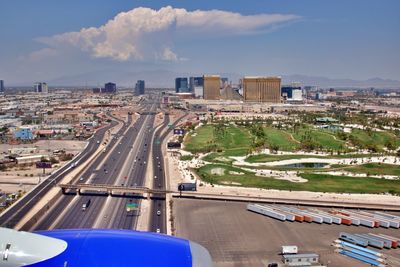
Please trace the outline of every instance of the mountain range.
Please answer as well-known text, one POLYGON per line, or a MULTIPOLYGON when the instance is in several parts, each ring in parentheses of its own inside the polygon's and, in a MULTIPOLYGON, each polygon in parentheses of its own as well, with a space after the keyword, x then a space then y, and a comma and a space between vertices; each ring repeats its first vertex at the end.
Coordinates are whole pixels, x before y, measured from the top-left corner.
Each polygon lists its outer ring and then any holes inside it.
MULTIPOLYGON (((89 72, 76 75, 70 75, 61 77, 48 81, 49 86, 78 86, 99 87, 103 86, 107 81, 116 82, 118 86, 133 87, 137 80, 146 80, 146 87, 153 88, 174 88, 174 81, 176 77, 182 77, 199 76, 203 74, 179 72, 164 70, 134 71, 105 70, 103 71, 89 72)), ((359 88, 368 88, 372 87, 379 88, 400 88, 400 81, 391 79, 373 78, 366 80, 340 79, 334 79, 325 77, 315 76, 299 75, 282 75, 282 84, 287 84, 293 82, 299 82, 303 85, 308 85, 317 86, 325 88, 334 87, 359 88)), ((218 73, 223 77, 227 77, 235 84, 239 82, 239 81, 244 75, 236 73, 218 73)))

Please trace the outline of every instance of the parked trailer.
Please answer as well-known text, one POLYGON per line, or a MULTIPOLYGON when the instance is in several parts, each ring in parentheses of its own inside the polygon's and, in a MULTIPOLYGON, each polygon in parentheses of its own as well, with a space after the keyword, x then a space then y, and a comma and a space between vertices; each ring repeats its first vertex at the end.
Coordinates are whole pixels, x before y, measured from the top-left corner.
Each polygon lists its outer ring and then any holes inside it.
POLYGON ((342 232, 339 234, 339 238, 344 241, 357 245, 364 247, 367 247, 368 245, 368 241, 365 239, 354 236, 354 235, 342 232))
POLYGON ((334 212, 334 214, 342 219, 342 224, 346 224, 344 223, 344 219, 346 223, 349 223, 346 225, 354 225, 359 226, 360 224, 360 220, 356 218, 351 218, 351 217, 340 214, 335 214, 334 212))
POLYGON ((400 246, 400 238, 390 236, 382 234, 378 234, 378 235, 389 239, 390 240, 396 241, 398 245, 399 248, 400 246))
POLYGON ((384 254, 381 253, 373 250, 356 245, 345 241, 339 240, 335 240, 335 244, 336 243, 341 246, 345 247, 354 248, 374 255, 382 258, 383 256, 384 258, 384 254))
MULTIPOLYGON (((295 212, 296 211, 292 211, 290 208, 283 206, 276 206, 278 207, 273 207, 275 209, 281 211, 286 212, 295 216, 295 220, 299 222, 303 222, 304 220, 304 216, 295 212)), ((268 207, 272 207, 273 206, 268 205, 268 207)))
POLYGON ((323 222, 323 218, 315 214, 313 214, 307 211, 308 210, 303 210, 295 208, 282 206, 278 206, 282 209, 295 213, 305 216, 307 216, 311 217, 312 221, 317 223, 321 223, 323 222))
MULTIPOLYGON (((311 209, 311 211, 315 212, 315 213, 330 217, 332 219, 332 223, 338 224, 342 224, 342 220, 342 218, 336 216, 319 210, 315 209, 311 209)), ((349 224, 351 224, 351 221, 349 221, 349 224)), ((343 223, 343 224, 347 224, 345 223, 343 223)))
POLYGON ((304 217, 300 215, 292 213, 292 212, 282 209, 281 209, 278 207, 270 205, 263 205, 263 206, 272 210, 274 210, 285 215, 286 215, 286 220, 291 221, 297 221, 302 222, 304 221, 304 217))
POLYGON ((385 242, 383 240, 379 240, 375 238, 362 234, 354 234, 356 237, 365 239, 368 243, 368 245, 373 247, 381 249, 385 247, 385 242))
POLYGON ((248 210, 264 215, 268 216, 269 217, 283 221, 284 221, 286 220, 286 216, 283 214, 279 213, 257 204, 248 204, 247 207, 248 210))
POLYGON ((374 218, 363 215, 357 212, 348 211, 344 210, 341 211, 343 212, 347 212, 348 215, 353 217, 360 218, 360 224, 369 227, 379 227, 380 225, 380 221, 374 218))
POLYGON ((367 263, 373 266, 383 267, 384 265, 379 262, 373 260, 356 254, 348 251, 343 250, 339 252, 340 254, 356 259, 365 263, 367 263))
POLYGON ((390 219, 392 219, 398 221, 400 221, 400 216, 393 215, 391 214, 378 211, 376 211, 373 213, 390 219))
POLYGON ((392 248, 397 248, 398 246, 398 242, 393 240, 389 238, 386 238, 376 234, 370 233, 367 235, 375 237, 378 239, 381 239, 385 241, 386 242, 390 243, 392 248))
POLYGON ((351 215, 350 217, 353 218, 353 217, 358 219, 360 221, 360 225, 366 226, 372 228, 374 228, 376 224, 375 221, 371 220, 369 220, 360 216, 351 215))
POLYGON ((398 228, 400 227, 400 223, 378 215, 363 211, 358 211, 357 214, 360 214, 369 218, 372 218, 379 221, 379 223, 380 227, 389 228, 389 227, 398 228))
MULTIPOLYGON (((389 223, 389 227, 396 228, 396 229, 400 228, 400 221, 398 221, 394 219, 389 218, 376 214, 372 214, 373 217, 378 219, 382 221, 385 221, 389 223)), ((382 227, 382 224, 381 225, 382 227)))

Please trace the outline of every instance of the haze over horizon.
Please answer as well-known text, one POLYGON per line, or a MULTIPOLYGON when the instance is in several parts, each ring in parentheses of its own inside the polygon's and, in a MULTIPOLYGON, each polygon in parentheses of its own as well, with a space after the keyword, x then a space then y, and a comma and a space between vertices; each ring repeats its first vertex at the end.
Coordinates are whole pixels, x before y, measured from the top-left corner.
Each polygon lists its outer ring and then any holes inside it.
POLYGON ((66 85, 84 82, 82 76, 87 75, 86 82, 91 85, 113 79, 118 83, 120 78, 123 85, 132 73, 159 73, 161 79, 166 72, 174 74, 187 73, 220 73, 252 75, 310 76, 318 78, 364 80, 379 78, 399 81, 400 57, 400 37, 397 32, 400 25, 400 18, 396 13, 400 7, 400 3, 394 0, 382 1, 371 0, 363 1, 329 1, 322 3, 318 0, 288 1, 239 1, 231 2, 206 0, 199 3, 184 1, 124 1, 90 0, 83 3, 77 0, 59 1, 42 0, 38 2, 12 1, 3 1, 0 5, 3 15, 0 31, 2 38, 0 77, 9 85, 28 85, 36 81, 61 82, 66 85))

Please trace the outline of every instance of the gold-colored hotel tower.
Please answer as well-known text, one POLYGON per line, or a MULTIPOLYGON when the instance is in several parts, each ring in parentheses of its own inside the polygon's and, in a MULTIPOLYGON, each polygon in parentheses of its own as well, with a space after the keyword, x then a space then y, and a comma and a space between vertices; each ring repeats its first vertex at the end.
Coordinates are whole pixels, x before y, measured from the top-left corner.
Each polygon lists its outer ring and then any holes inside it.
POLYGON ((281 103, 281 77, 244 77, 242 81, 243 91, 244 100, 250 102, 260 102, 281 103))
POLYGON ((203 96, 205 100, 219 100, 220 98, 220 89, 221 85, 220 76, 218 75, 204 75, 203 78, 204 84, 203 82, 204 90, 204 96, 203 96))

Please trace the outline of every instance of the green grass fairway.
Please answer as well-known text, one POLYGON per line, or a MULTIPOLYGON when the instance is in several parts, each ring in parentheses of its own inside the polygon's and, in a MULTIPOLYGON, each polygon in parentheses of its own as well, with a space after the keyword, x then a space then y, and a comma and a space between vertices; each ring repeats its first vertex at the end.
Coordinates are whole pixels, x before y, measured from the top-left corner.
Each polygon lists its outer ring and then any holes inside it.
POLYGON ((379 150, 383 150, 384 147, 387 142, 393 140, 395 145, 398 147, 400 146, 400 138, 396 137, 395 135, 388 132, 379 132, 373 131, 368 134, 368 132, 364 130, 358 129, 353 129, 350 135, 350 139, 354 145, 358 146, 362 148, 366 148, 370 146, 376 146, 379 150))
POLYGON ((337 139, 330 133, 326 131, 309 128, 302 128, 295 132, 293 134, 294 138, 300 142, 302 142, 304 138, 308 133, 310 137, 312 142, 318 147, 323 150, 335 150, 333 151, 343 150, 346 146, 345 142, 342 141, 337 139))
POLYGON ((322 174, 304 173, 300 175, 309 181, 305 183, 297 183, 265 177, 259 177, 250 172, 245 171, 241 169, 230 166, 217 164, 210 164, 202 167, 197 170, 199 175, 205 181, 214 184, 223 184, 229 182, 239 183, 241 186, 248 187, 285 190, 303 191, 324 192, 351 193, 371 193, 375 194, 384 193, 400 194, 400 181, 396 180, 389 180, 373 178, 358 178, 343 176, 321 175, 322 174), (225 174, 220 176, 211 174, 213 168, 225 168, 225 174), (230 175, 228 171, 242 172, 244 175, 230 175))
POLYGON ((251 142, 252 138, 250 132, 243 128, 234 125, 230 125, 226 127, 225 134, 217 137, 216 141, 218 148, 222 148, 225 156, 245 156, 248 152, 251 146, 251 142))
POLYGON ((193 153, 202 152, 206 152, 211 150, 213 145, 214 135, 213 125, 206 125, 201 127, 197 128, 195 132, 187 136, 184 143, 185 145, 185 149, 193 153))
POLYGON ((252 155, 246 158, 246 161, 250 163, 258 163, 269 162, 285 160, 297 159, 308 158, 324 158, 335 159, 354 158, 368 158, 371 156, 381 156, 377 154, 352 154, 330 155, 326 156, 318 155, 285 155, 263 154, 259 154, 257 155, 252 155))
POLYGON ((214 125, 206 125, 197 129, 194 134, 188 135, 185 140, 185 149, 193 153, 202 152, 219 151, 223 152, 225 156, 243 156, 247 154, 250 148, 251 144, 251 135, 246 129, 242 128, 232 125, 226 126, 223 134, 216 134, 214 130, 214 125))
POLYGON ((264 129, 265 137, 267 144, 271 146, 274 145, 279 147, 279 150, 286 151, 295 151, 299 149, 299 143, 293 140, 288 132, 271 127, 265 127, 264 129))
POLYGON ((355 173, 368 173, 371 175, 387 175, 400 176, 400 165, 388 164, 381 163, 383 164, 375 163, 368 163, 363 165, 355 166, 351 166, 343 168, 343 170, 355 173))

